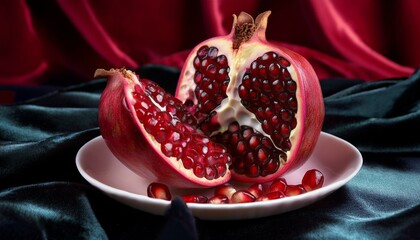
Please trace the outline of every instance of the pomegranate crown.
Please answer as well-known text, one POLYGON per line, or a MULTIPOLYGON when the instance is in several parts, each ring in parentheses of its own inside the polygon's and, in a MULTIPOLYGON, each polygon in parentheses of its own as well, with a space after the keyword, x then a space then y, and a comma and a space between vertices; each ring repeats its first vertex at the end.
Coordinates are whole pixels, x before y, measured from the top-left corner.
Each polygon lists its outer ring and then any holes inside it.
POLYGON ((233 15, 234 20, 233 21, 233 25, 231 34, 233 34, 233 49, 238 49, 242 43, 246 42, 250 39, 255 35, 257 37, 261 40, 265 40, 265 33, 267 25, 268 18, 272 11, 265 11, 257 16, 255 20, 251 15, 245 12, 240 12, 239 16, 233 15))

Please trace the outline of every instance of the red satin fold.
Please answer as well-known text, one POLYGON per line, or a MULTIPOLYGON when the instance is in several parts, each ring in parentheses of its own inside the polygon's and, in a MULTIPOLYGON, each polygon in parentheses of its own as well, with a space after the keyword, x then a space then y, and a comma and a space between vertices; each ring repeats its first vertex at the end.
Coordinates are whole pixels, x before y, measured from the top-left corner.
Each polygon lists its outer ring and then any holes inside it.
POLYGON ((143 64, 156 63, 181 67, 190 49, 200 42, 210 37, 227 34, 231 30, 232 15, 245 11, 255 16, 259 13, 268 9, 272 10, 267 33, 267 39, 283 45, 305 56, 313 65, 320 79, 332 77, 359 78, 368 81, 389 78, 408 76, 420 65, 420 16, 416 10, 420 10, 420 1, 412 0, 397 1, 365 0, 343 1, 338 0, 280 1, 244 0, 239 3, 227 0, 177 1, 149 0, 138 1, 128 0, 123 2, 115 0, 103 1, 71 0, 46 1, 41 2, 17 0, 19 1, 5 1, 0 9, 0 45, 1 49, 0 62, 0 84, 28 85, 55 82, 50 77, 68 72, 75 74, 86 80, 91 79, 96 67, 122 67, 135 68, 143 64))

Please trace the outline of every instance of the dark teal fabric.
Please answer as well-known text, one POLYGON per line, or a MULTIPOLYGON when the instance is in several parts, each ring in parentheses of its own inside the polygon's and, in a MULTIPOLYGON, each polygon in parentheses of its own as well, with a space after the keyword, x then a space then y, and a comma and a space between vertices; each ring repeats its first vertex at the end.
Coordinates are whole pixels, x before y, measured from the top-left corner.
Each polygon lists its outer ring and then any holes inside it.
MULTIPOLYGON (((364 164, 359 174, 346 185, 331 195, 307 207, 279 215, 257 219, 238 221, 206 221, 192 218, 184 205, 176 202, 166 216, 156 216, 136 210, 112 200, 88 184, 79 174, 75 165, 75 156, 79 148, 89 140, 99 135, 97 120, 97 107, 100 95, 105 85, 105 79, 94 80, 88 83, 57 90, 46 95, 7 106, 0 106, 0 239, 177 239, 195 239, 197 235, 201 239, 420 239, 420 72, 418 71, 408 78, 385 80, 369 83, 347 79, 328 79, 321 82, 325 98, 326 116, 323 130, 347 140, 353 144, 363 153, 364 164)), ((159 66, 149 66, 141 69, 142 75, 157 81, 169 91, 173 91, 179 71, 159 66)))

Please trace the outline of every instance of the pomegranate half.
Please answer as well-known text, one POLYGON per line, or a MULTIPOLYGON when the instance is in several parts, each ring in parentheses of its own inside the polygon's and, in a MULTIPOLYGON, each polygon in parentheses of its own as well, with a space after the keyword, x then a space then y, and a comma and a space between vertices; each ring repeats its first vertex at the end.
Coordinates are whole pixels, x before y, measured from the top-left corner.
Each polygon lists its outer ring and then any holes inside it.
POLYGON ((238 16, 234 15, 233 27, 229 35, 212 38, 201 43, 192 50, 182 70, 175 95, 197 119, 197 127, 213 140, 224 145, 233 158, 230 167, 233 177, 240 181, 263 182, 273 180, 291 169, 301 166, 308 158, 314 149, 321 130, 324 116, 323 98, 318 78, 312 67, 305 58, 283 47, 269 43, 265 35, 268 18, 271 12, 267 11, 259 15, 255 20, 248 14, 243 12, 238 16))
POLYGON ((167 93, 154 82, 144 79, 140 79, 134 72, 124 69, 114 69, 108 70, 98 69, 95 73, 95 77, 106 77, 108 81, 107 85, 101 96, 100 101, 98 119, 101 134, 112 153, 124 164, 135 173, 146 178, 151 181, 160 182, 177 187, 207 187, 219 185, 228 181, 231 175, 228 169, 231 159, 225 147, 212 141, 206 136, 195 130, 196 120, 179 100, 167 93))

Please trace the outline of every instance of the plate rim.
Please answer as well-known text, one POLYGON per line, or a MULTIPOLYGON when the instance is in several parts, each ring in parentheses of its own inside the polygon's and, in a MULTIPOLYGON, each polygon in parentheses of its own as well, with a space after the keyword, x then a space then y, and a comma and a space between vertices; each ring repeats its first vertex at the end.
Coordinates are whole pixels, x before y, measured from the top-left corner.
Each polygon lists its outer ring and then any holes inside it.
MULTIPOLYGON (((246 203, 215 204, 186 203, 194 216, 206 220, 222 220, 245 219, 257 218, 287 212, 306 206, 327 196, 343 186, 358 174, 363 164, 363 158, 359 150, 349 142, 345 140, 326 132, 321 132, 320 137, 327 137, 339 142, 349 147, 356 156, 353 160, 358 160, 350 174, 344 178, 333 182, 327 186, 300 195, 266 201, 246 203), (253 217, 249 216, 237 217, 217 217, 216 212, 231 210, 237 210, 246 209, 252 206, 258 210, 262 208, 280 206, 298 202, 301 205, 296 207, 272 214, 263 214, 259 213, 258 216, 253 217), (211 217, 205 216, 210 211, 214 212, 211 217), (303 203, 306 199, 307 202, 303 203)), ((76 155, 76 165, 79 172, 86 181, 110 197, 117 201, 121 202, 134 208, 148 212, 157 215, 163 215, 166 210, 170 205, 171 201, 150 198, 145 195, 131 192, 109 185, 93 177, 86 172, 82 165, 82 156, 83 151, 87 151, 92 144, 102 144, 106 147, 104 139, 100 135, 85 143, 78 151, 76 155), (155 205, 161 210, 152 212, 146 206, 155 205), (145 205, 142 207, 134 203, 141 203, 145 205), (123 202, 121 198, 125 198, 123 202)))

